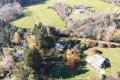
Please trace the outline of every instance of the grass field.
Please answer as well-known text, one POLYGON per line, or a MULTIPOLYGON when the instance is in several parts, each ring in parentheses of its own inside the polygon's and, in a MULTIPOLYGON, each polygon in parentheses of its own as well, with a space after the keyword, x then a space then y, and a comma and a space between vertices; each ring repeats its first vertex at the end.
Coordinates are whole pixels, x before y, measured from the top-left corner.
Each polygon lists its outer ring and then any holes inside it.
MULTIPOLYGON (((84 52, 89 56, 87 57, 89 57, 93 55, 92 52, 93 49, 97 49, 103 51, 102 57, 103 56, 109 59, 111 63, 111 68, 109 68, 105 69, 107 75, 110 75, 118 71, 120 71, 120 57, 119 59, 120 53, 120 48, 106 48, 108 49, 104 48, 94 48, 90 49, 84 52)), ((74 80, 82 78, 94 78, 94 76, 99 77, 101 77, 99 73, 100 72, 95 71, 97 70, 92 67, 88 65, 87 64, 87 68, 90 70, 84 74, 78 75, 74 77, 68 79, 70 80, 74 80)))
POLYGON ((24 7, 24 11, 22 12, 24 12, 26 16, 17 20, 11 23, 14 25, 18 27, 28 28, 29 27, 33 27, 34 25, 35 24, 39 24, 37 23, 41 22, 45 25, 50 26, 48 25, 53 26, 54 26, 58 28, 64 27, 65 25, 65 24, 57 14, 54 10, 50 9, 47 8, 51 5, 52 5, 53 2, 55 2, 55 0, 49 0, 51 1, 46 1, 46 2, 30 6, 26 7, 24 7))
MULTIPOLYGON (((48 0, 43 3, 40 3, 35 5, 35 4, 30 6, 24 7, 23 13, 24 12, 26 16, 17 20, 12 22, 12 24, 18 27, 29 28, 34 26, 34 24, 36 24, 40 22, 44 23, 42 24, 49 26, 47 25, 53 26, 57 28, 62 28, 66 25, 65 24, 57 14, 54 10, 50 9, 47 8, 56 2, 68 3, 67 4, 72 6, 76 5, 79 5, 81 1, 82 2, 86 5, 84 6, 92 7, 96 9, 96 11, 106 11, 111 10, 109 9, 113 6, 112 4, 103 2, 99 0, 48 0)), ((85 15, 80 15, 72 14, 71 17, 77 19, 75 18, 79 18, 85 15)))
MULTIPOLYGON (((98 12, 109 11, 110 11, 113 10, 111 11, 118 9, 120 10, 120 6, 119 8, 118 6, 114 4, 108 3, 98 0, 79 0, 84 3, 85 6, 93 8, 98 12)), ((82 19, 88 16, 86 15, 88 14, 78 14, 74 13, 69 17, 76 19, 82 19)))

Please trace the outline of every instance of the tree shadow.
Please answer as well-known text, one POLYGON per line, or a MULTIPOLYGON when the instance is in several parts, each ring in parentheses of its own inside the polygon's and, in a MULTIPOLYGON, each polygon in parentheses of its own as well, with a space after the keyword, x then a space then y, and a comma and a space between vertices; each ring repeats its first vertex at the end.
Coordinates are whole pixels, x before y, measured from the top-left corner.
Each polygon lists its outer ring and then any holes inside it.
POLYGON ((40 0, 40 1, 33 2, 33 3, 22 6, 25 7, 32 6, 40 4, 44 4, 47 3, 45 2, 49 0, 40 0))
POLYGON ((55 64, 54 63, 54 67, 53 65, 49 75, 51 78, 61 78, 66 79, 67 78, 71 78, 75 76, 87 73, 89 71, 86 66, 87 64, 88 63, 84 60, 87 55, 83 53, 82 55, 81 53, 81 58, 82 58, 80 62, 76 64, 78 65, 74 68, 72 69, 67 68, 64 64, 65 64, 64 61, 60 60, 55 64))
MULTIPOLYGON (((45 4, 46 2, 47 1, 49 0, 40 0, 42 1, 39 1, 29 4, 22 6, 24 7, 23 10, 26 10, 28 8, 26 7, 37 5, 41 4, 45 4)), ((32 11, 25 11, 27 12, 23 13, 24 14, 13 21, 16 21, 24 17, 31 16, 32 15, 32 11)))

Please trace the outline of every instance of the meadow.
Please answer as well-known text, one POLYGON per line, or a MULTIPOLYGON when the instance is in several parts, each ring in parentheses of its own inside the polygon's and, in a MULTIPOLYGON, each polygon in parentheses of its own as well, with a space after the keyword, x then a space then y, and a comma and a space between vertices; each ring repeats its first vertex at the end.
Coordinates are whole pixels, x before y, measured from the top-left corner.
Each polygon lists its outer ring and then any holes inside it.
MULTIPOLYGON (((105 69, 106 74, 109 76, 117 72, 118 71, 120 71, 120 64, 119 66, 120 62, 120 57, 119 59, 120 53, 120 48, 102 48, 94 47, 96 48, 92 48, 85 51, 85 55, 86 53, 88 57, 92 56, 93 55, 92 51, 93 49, 97 49, 103 52, 102 56, 103 56, 109 59, 111 63, 111 68, 109 68, 105 69)), ((94 79, 94 77, 99 78, 97 79, 101 78, 101 76, 99 72, 94 68, 89 65, 86 66, 89 71, 84 74, 78 75, 71 78, 66 79, 69 80, 75 80, 85 78, 91 79, 90 78, 94 79)))
MULTIPOLYGON (((16 27, 29 28, 33 27, 35 23, 36 24, 39 24, 37 23, 42 22, 44 25, 49 26, 53 26, 57 28, 64 28, 66 24, 65 23, 65 22, 61 20, 61 19, 54 10, 50 9, 47 8, 57 2, 65 3, 71 6, 78 5, 82 2, 82 3, 86 4, 84 5, 88 7, 92 7, 97 11, 108 11, 112 9, 110 8, 114 8, 112 7, 116 5, 114 5, 109 3, 103 2, 99 0, 48 0, 42 3, 30 5, 23 8, 23 13, 24 11, 25 16, 21 18, 16 20, 16 21, 11 22, 11 24, 15 25, 16 27)), ((71 14, 73 15, 69 16, 75 19, 81 18, 82 17, 86 15, 71 14)))

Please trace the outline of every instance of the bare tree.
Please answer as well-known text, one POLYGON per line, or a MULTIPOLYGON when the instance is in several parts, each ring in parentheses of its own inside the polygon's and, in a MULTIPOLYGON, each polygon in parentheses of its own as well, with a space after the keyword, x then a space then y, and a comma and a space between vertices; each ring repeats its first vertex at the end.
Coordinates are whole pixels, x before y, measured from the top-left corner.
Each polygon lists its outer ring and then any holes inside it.
POLYGON ((20 4, 18 3, 10 3, 6 4, 2 7, 0 9, 0 19, 3 20, 7 21, 14 20, 23 15, 22 8, 20 4))

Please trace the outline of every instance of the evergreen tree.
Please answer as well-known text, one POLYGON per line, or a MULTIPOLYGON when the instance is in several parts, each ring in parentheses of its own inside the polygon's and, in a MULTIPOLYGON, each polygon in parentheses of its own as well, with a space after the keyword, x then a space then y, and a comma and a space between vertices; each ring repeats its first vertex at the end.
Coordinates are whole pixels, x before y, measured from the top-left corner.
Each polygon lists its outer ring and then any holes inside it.
POLYGON ((38 49, 39 48, 45 48, 47 45, 46 36, 47 38, 47 32, 45 26, 40 23, 37 25, 36 24, 34 28, 33 29, 32 34, 35 35, 35 36, 37 40, 38 49))
POLYGON ((39 77, 40 73, 41 65, 41 58, 39 53, 38 50, 34 49, 29 49, 27 45, 26 46, 24 52, 25 50, 25 60, 24 61, 26 66, 27 66, 34 70, 34 73, 36 77, 39 77))

